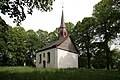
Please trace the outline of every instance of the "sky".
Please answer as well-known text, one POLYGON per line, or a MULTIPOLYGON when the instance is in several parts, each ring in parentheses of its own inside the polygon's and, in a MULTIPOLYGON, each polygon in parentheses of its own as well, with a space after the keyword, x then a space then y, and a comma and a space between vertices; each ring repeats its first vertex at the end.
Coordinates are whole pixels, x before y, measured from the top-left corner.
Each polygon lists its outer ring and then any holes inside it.
MULTIPOLYGON (((53 4, 53 10, 50 12, 41 12, 35 9, 34 10, 32 15, 27 15, 27 17, 25 21, 23 21, 21 27, 25 27, 24 28, 26 31, 30 29, 34 29, 32 30, 37 31, 39 29, 40 29, 50 32, 54 31, 56 28, 60 27, 61 16, 62 12, 62 5, 64 5, 64 15, 65 23, 67 22, 71 22, 75 25, 78 21, 83 21, 81 20, 85 17, 91 17, 92 15, 93 10, 93 6, 99 2, 101 0, 55 0, 55 2, 53 4)), ((11 26, 15 27, 16 25, 17 24, 13 23, 13 19, 10 19, 8 16, 0 14, 2 17, 6 22, 8 24, 11 26)))

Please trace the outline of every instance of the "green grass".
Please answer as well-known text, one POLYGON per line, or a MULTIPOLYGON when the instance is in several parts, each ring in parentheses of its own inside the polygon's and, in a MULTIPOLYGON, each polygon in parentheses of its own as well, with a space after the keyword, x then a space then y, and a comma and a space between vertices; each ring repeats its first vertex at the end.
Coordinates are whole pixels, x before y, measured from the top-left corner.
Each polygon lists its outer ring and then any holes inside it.
POLYGON ((94 69, 96 70, 90 69, 40 69, 28 67, 0 67, 0 80, 120 80, 120 72, 115 70, 100 70, 94 69))

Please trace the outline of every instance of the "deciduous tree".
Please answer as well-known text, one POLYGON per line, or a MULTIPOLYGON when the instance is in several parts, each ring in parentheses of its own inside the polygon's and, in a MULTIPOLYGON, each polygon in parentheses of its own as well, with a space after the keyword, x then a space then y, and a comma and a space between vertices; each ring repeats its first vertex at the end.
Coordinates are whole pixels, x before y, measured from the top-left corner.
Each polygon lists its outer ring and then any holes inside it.
POLYGON ((26 10, 28 14, 32 14, 33 13, 33 9, 35 8, 41 11, 48 11, 52 10, 53 1, 56 1, 54 0, 0 0, 0 12, 6 15, 6 14, 9 15, 10 18, 14 18, 14 22, 17 23, 18 26, 21 22, 22 20, 23 22, 26 18, 26 10))
POLYGON ((111 61, 112 54, 111 56, 111 54, 109 45, 108 44, 110 40, 111 42, 111 39, 115 38, 118 32, 119 34, 120 30, 120 0, 103 0, 101 1, 97 4, 95 6, 93 11, 93 15, 97 21, 98 23, 96 31, 99 36, 99 37, 103 36, 103 40, 102 41, 104 45, 104 49, 106 53, 106 58, 107 62, 106 63, 107 69, 110 69, 111 61))

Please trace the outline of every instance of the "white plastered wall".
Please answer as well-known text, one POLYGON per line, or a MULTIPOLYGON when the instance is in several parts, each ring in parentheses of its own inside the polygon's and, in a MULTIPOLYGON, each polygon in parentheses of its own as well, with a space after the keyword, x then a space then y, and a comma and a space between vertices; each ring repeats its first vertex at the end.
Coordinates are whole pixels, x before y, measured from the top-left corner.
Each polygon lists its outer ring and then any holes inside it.
POLYGON ((46 68, 57 68, 57 57, 55 56, 57 56, 56 52, 57 54, 57 49, 55 48, 51 48, 53 49, 50 49, 40 52, 36 54, 36 68, 43 68, 43 61, 46 61, 46 68), (47 63, 47 58, 48 60, 47 56, 47 53, 50 52, 50 63, 47 63), (40 63, 40 56, 39 58, 40 53, 41 55, 42 60, 40 64, 39 61, 40 63), (45 52, 45 57, 43 57, 43 55, 45 52))
POLYGON ((59 49, 57 49, 58 53, 57 54, 58 58, 57 62, 58 60, 58 68, 78 68, 78 54, 77 54, 67 51, 59 49))

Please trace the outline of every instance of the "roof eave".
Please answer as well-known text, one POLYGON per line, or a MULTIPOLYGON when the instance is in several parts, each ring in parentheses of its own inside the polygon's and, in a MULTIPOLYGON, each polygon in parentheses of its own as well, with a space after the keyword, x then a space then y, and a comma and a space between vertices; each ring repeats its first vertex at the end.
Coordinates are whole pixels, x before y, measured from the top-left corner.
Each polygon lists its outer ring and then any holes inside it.
POLYGON ((54 46, 49 47, 44 49, 38 50, 37 53, 40 52, 50 49, 58 47, 54 45, 54 46))

